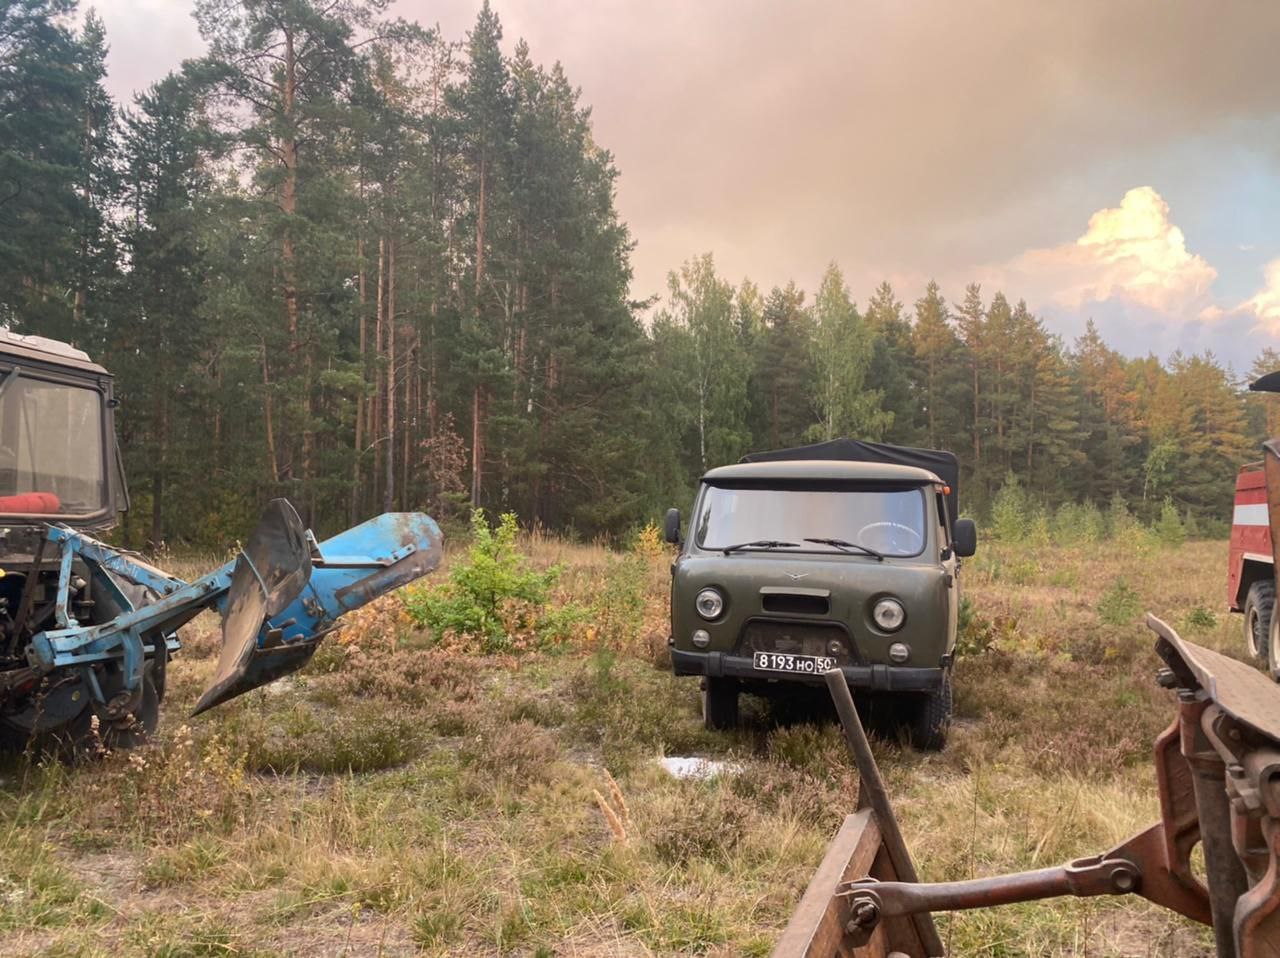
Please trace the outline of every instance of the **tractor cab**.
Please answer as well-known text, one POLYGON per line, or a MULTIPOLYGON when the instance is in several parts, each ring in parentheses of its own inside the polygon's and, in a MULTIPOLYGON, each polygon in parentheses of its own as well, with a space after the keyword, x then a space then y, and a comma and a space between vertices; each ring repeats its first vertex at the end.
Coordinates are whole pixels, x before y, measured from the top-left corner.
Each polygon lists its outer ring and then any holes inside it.
POLYGON ((8 536, 55 522, 81 529, 102 531, 116 524, 117 513, 127 507, 127 494, 115 439, 112 376, 77 348, 43 337, 19 335, 0 328, 0 524, 11 527, 8 536))

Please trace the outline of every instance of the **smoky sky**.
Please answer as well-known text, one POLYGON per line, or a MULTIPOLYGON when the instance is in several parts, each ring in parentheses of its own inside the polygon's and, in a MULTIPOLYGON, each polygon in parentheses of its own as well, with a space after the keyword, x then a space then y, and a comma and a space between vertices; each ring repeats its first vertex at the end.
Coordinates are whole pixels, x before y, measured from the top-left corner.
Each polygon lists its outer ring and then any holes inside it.
MULTIPOLYGON (((710 250, 727 279, 750 278, 764 288, 792 279, 811 290, 828 262, 838 262, 860 302, 881 278, 893 279, 908 302, 932 276, 957 300, 967 279, 1001 275, 993 267, 1079 238, 1095 211, 1116 206, 1130 188, 1151 187, 1165 200, 1190 249, 1216 269, 1213 299, 1227 313, 1258 290, 1266 264, 1280 255, 1280 118, 1280 4, 993 2, 766 2, 734 0, 495 0, 508 48, 524 37, 538 62, 560 61, 592 110, 597 143, 613 152, 620 171, 618 206, 636 241, 634 297, 663 293, 666 272, 693 255, 710 250)), ((153 81, 201 48, 186 2, 99 0, 112 48, 111 85, 118 96, 153 81)), ((390 11, 461 39, 476 15, 477 2, 401 0, 390 11)), ((1007 289, 1035 305, 1052 291, 1007 289)), ((1100 322, 1124 323, 1099 308, 1100 322)))

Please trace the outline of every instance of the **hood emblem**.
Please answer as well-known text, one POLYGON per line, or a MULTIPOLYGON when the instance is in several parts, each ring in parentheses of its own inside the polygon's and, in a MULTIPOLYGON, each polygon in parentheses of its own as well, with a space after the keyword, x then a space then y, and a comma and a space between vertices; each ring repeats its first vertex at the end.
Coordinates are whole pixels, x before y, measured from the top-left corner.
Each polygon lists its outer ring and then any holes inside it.
POLYGON ((789 573, 785 573, 792 581, 797 581, 806 577, 810 574, 808 573, 791 573, 787 572, 789 573))

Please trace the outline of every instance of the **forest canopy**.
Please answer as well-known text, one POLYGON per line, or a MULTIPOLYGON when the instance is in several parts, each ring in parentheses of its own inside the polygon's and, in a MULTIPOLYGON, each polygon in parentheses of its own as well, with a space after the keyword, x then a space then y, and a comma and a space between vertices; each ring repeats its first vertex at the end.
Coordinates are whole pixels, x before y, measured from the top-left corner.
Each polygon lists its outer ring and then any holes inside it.
MULTIPOLYGON (((132 544, 169 542, 219 547, 244 533, 267 498, 287 495, 322 532, 385 509, 424 509, 449 522, 479 506, 580 536, 618 533, 688 499, 699 472, 752 451, 841 436, 950 449, 961 458, 967 509, 982 514, 1009 477, 1043 503, 1124 500, 1148 518, 1166 501, 1205 520, 1227 517, 1235 471, 1280 424, 1269 397, 1247 396, 1235 374, 1208 355, 1126 358, 1108 347, 1092 324, 1074 343, 1058 338, 1022 302, 999 290, 925 288, 906 301, 886 282, 859 304, 834 263, 811 294, 792 284, 767 291, 720 276, 709 252, 675 267, 661 303, 630 300, 632 238, 614 206, 619 168, 593 136, 590 109, 559 64, 543 66, 523 41, 505 50, 499 16, 485 1, 471 30, 460 39, 390 17, 385 0, 197 0, 193 12, 209 51, 121 105, 104 88, 109 37, 92 11, 80 19, 73 0, 13 0, 0 8, 0 325, 74 342, 116 373, 120 428, 134 506, 124 533, 132 544)), ((1280 354, 1264 350, 1250 374, 1280 369, 1280 354)))

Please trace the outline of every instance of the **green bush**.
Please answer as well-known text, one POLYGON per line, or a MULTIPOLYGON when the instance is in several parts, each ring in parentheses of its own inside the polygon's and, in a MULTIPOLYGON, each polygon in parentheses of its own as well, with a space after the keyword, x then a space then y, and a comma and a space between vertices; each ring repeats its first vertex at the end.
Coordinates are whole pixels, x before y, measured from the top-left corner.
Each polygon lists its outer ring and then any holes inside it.
POLYGON ((1112 497, 1108 506, 1107 521, 1107 531, 1109 536, 1114 539, 1122 539, 1132 534, 1140 525, 1139 521, 1130 510, 1126 499, 1117 491, 1112 497))
POLYGON ((1061 505, 1054 516, 1052 527, 1054 542, 1058 544, 1077 544, 1097 542, 1106 538, 1107 531, 1106 522, 1101 512, 1091 500, 1087 500, 1083 503, 1066 502, 1061 505))
POLYGON ((1141 599, 1125 580, 1119 578, 1100 599, 1096 609, 1100 619, 1107 624, 1122 625, 1130 623, 1141 611, 1141 599))
POLYGON ((1170 497, 1165 497, 1162 504, 1160 515, 1155 527, 1155 533, 1162 544, 1175 548, 1182 545, 1186 539, 1186 531, 1176 507, 1170 497))
POLYGON ((1017 541, 1025 537, 1028 532, 1032 510, 1028 495, 1015 473, 1009 472, 996 495, 992 508, 992 532, 999 541, 1017 541))
POLYGON ((410 589, 405 593, 404 602, 410 617, 420 626, 431 629, 437 639, 451 633, 480 640, 484 651, 497 651, 511 646, 509 608, 523 605, 540 621, 529 623, 536 630, 541 624, 558 633, 569 626, 563 615, 548 619, 544 612, 550 590, 560 576, 559 566, 540 572, 530 568, 526 557, 516 548, 517 520, 513 513, 503 513, 495 530, 490 528, 481 509, 472 514, 473 542, 466 557, 452 565, 447 583, 441 586, 410 589))
POLYGON ((1217 618, 1214 612, 1203 606, 1197 605, 1188 611, 1184 619, 1184 626, 1191 631, 1206 631, 1214 628, 1217 624, 1217 618))
POLYGON ((1031 511, 1027 525, 1026 541, 1033 547, 1042 549, 1047 548, 1054 542, 1049 512, 1043 505, 1036 505, 1031 511))

